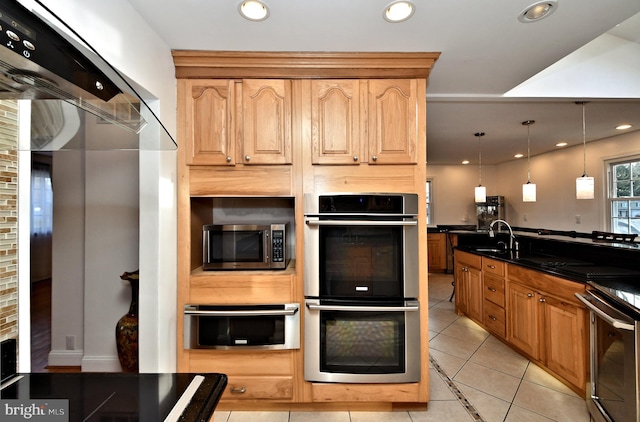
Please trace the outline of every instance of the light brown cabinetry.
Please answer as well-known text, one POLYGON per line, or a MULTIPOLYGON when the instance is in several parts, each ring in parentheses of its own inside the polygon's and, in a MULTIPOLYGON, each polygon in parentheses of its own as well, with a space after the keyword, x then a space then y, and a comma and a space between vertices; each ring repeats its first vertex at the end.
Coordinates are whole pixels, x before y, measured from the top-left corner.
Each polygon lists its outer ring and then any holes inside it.
POLYGON ((273 164, 291 164, 291 80, 269 80, 257 79, 240 81, 228 80, 183 80, 187 94, 185 112, 187 136, 190 140, 187 144, 187 164, 198 165, 273 164))
POLYGON ((185 108, 184 113, 181 117, 184 121, 185 136, 189 141, 185 143, 187 164, 200 165, 235 165, 235 145, 236 141, 235 124, 235 92, 233 80, 183 80, 181 89, 185 108))
POLYGON ((484 318, 484 323, 487 329, 499 337, 504 338, 506 334, 505 292, 505 281, 504 277, 506 264, 504 262, 485 257, 482 257, 483 302, 484 318))
POLYGON ((441 272, 445 271, 447 266, 446 245, 446 238, 444 233, 427 233, 428 268, 430 272, 441 272))
POLYGON ((373 79, 369 80, 311 80, 312 164, 328 164, 357 165, 362 163, 377 164, 417 164, 418 116, 418 85, 415 79, 373 79))
MULTIPOLYGON (((173 51, 178 87, 178 307, 177 336, 183 337, 183 309, 185 304, 244 304, 304 302, 302 258, 304 253, 302 204, 305 192, 417 192, 423 199, 426 176, 426 79, 439 53, 293 53, 173 51), (209 200, 235 197, 289 198, 294 210, 295 260, 284 272, 263 271, 205 272, 198 268, 201 259, 202 225, 211 223, 209 200), (376 169, 370 165, 343 164, 396 164, 376 169)), ((378 410, 384 404, 390 410, 394 402, 426 403, 429 396, 428 339, 427 306, 423 306, 419 336, 421 343, 421 380, 416 384, 342 384, 305 382, 303 371, 303 350, 188 350, 177 344, 178 372, 223 372, 229 375, 229 386, 221 404, 229 409, 261 409, 271 405, 283 409, 290 403, 304 403, 311 409, 314 402, 357 403, 359 409, 367 401, 378 410)), ((421 263, 427 263, 426 209, 419 212, 420 235, 419 258, 421 263)), ((420 264, 421 285, 426 285, 427 265, 420 264)), ((426 304, 428 297, 426 289, 421 289, 419 300, 426 304)))
POLYGON ((455 279, 455 303, 457 312, 465 314, 477 322, 482 323, 483 319, 483 293, 481 271, 481 258, 480 256, 456 250, 454 255, 455 261, 454 273, 455 279))
POLYGON ((587 373, 586 363, 588 332, 587 312, 583 305, 574 297, 574 293, 583 292, 585 285, 517 266, 509 265, 507 316, 508 320, 507 339, 510 343, 568 383, 579 393, 584 393, 587 373))

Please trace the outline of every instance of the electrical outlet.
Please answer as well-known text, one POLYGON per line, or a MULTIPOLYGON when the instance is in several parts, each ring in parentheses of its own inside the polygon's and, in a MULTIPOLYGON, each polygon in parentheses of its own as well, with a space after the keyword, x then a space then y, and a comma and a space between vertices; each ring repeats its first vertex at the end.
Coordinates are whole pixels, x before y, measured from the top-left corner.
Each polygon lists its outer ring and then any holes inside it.
POLYGON ((67 335, 66 338, 66 350, 75 350, 75 336, 73 335, 67 335))
POLYGON ((581 215, 577 215, 575 216, 576 224, 581 224, 581 215))
POLYGON ((523 221, 526 221, 524 222, 528 221, 528 216, 529 215, 525 214, 523 216, 523 221))

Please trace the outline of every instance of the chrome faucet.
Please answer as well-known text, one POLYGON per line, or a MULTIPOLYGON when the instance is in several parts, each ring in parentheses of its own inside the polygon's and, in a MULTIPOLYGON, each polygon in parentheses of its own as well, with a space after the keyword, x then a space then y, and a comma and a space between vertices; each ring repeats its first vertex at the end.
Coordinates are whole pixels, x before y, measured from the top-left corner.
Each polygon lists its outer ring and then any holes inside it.
POLYGON ((489 227, 489 237, 494 238, 496 233, 493 230, 493 226, 497 223, 503 223, 508 229, 510 234, 509 245, 509 250, 518 252, 519 249, 519 245, 513 233, 511 226, 504 220, 500 219, 495 219, 497 220, 492 221, 489 227))

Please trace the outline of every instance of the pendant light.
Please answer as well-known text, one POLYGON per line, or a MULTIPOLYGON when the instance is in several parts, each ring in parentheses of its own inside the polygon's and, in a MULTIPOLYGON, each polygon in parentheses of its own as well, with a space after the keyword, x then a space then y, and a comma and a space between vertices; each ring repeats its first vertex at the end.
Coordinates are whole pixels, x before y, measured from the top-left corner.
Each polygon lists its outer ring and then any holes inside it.
POLYGON ((482 203, 486 202, 486 187, 482 186, 481 181, 481 137, 486 134, 483 132, 478 132, 474 134, 478 139, 478 151, 479 159, 478 163, 479 177, 479 185, 475 189, 474 194, 475 192, 475 203, 482 203))
POLYGON ((583 172, 582 176, 576 178, 576 199, 594 199, 594 178, 587 175, 586 170, 586 130, 585 107, 586 102, 575 102, 582 105, 582 122, 583 144, 583 172))
POLYGON ((523 184, 522 186, 523 202, 536 202, 536 185, 531 182, 530 159, 530 126, 536 122, 533 120, 528 120, 521 123, 527 126, 527 183, 523 184))

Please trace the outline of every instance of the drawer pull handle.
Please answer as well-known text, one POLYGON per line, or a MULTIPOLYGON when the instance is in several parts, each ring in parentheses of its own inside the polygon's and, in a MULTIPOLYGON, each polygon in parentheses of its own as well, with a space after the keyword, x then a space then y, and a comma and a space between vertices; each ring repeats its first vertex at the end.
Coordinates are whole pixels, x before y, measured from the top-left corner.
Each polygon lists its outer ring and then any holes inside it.
POLYGON ((496 289, 492 287, 488 287, 488 290, 492 292, 496 292, 497 291, 496 289))
POLYGON ((493 266, 495 265, 487 264, 487 267, 491 269, 495 269, 497 267, 493 266))
POLYGON ((491 315, 488 315, 491 320, 496 321, 497 321, 497 318, 491 315))
POLYGON ((241 394, 246 392, 246 387, 244 386, 240 387, 230 387, 230 392, 236 394, 241 394))

